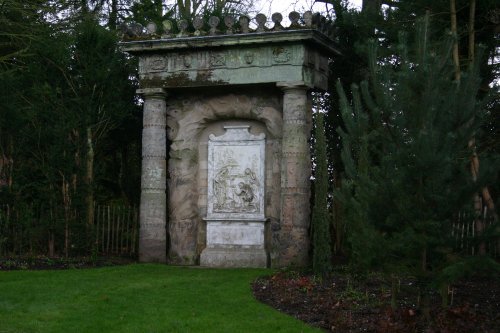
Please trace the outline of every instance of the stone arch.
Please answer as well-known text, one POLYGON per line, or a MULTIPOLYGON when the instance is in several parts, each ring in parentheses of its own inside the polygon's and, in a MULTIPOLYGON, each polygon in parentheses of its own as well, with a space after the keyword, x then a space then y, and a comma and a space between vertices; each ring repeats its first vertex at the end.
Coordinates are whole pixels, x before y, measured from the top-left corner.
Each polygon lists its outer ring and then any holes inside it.
MULTIPOLYGON (((282 107, 278 96, 272 94, 262 97, 262 92, 253 94, 249 93, 244 94, 232 93, 228 94, 216 93, 200 95, 189 94, 185 97, 181 94, 175 98, 169 99, 169 105, 167 109, 167 118, 168 134, 170 142, 169 159, 169 178, 168 183, 169 203, 168 212, 169 218, 168 229, 170 236, 169 262, 177 264, 196 264, 200 249, 200 228, 202 221, 199 204, 200 189, 198 175, 200 161, 198 147, 201 134, 211 123, 228 120, 255 121, 262 124, 272 140, 273 150, 279 155, 282 129, 282 107)), ((272 215, 279 220, 279 207, 275 207, 272 215)), ((273 177, 275 182, 279 177, 279 166, 277 172, 278 177, 273 177)))

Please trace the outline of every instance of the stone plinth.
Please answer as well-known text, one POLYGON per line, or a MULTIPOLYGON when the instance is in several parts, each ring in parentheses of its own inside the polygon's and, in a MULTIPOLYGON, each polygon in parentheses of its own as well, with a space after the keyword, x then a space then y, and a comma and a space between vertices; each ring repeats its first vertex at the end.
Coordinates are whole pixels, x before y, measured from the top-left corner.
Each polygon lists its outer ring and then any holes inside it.
POLYGON ((201 254, 200 263, 203 266, 218 267, 267 267, 267 255, 264 246, 264 225, 265 221, 246 221, 238 220, 222 221, 212 220, 207 222, 207 246, 201 254))
POLYGON ((206 248, 201 255, 201 265, 208 267, 237 267, 260 268, 266 267, 267 263, 267 257, 265 252, 263 249, 245 248, 206 248))

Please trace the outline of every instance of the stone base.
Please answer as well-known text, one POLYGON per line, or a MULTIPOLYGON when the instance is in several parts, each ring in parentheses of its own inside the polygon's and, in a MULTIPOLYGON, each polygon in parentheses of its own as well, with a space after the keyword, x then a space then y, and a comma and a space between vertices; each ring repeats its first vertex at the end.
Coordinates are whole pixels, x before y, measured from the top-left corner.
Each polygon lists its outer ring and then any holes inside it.
POLYGON ((267 267, 267 254, 265 250, 265 241, 264 237, 265 219, 256 219, 222 220, 206 219, 207 223, 207 246, 202 252, 200 258, 200 265, 210 267, 248 267, 263 268, 267 267))
POLYGON ((139 262, 144 263, 167 263, 166 254, 166 241, 161 239, 160 240, 156 239, 140 239, 139 244, 139 262))
POLYGON ((205 248, 201 254, 200 259, 200 266, 213 267, 237 267, 260 268, 267 268, 267 256, 266 251, 262 248, 243 248, 239 247, 235 248, 220 248, 205 248))

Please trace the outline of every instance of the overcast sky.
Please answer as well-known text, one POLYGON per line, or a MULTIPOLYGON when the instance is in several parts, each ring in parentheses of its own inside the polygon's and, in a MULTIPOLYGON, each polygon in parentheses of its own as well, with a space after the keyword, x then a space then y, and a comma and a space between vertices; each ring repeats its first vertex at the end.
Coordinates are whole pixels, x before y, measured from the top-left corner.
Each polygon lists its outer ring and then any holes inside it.
MULTIPOLYGON (((310 10, 314 12, 324 12, 326 7, 324 3, 317 3, 313 0, 256 0, 256 7, 258 11, 263 13, 267 15, 269 20, 272 13, 279 12, 283 15, 284 19, 287 19, 289 12, 294 11, 294 10, 300 13, 310 10)), ((348 0, 349 4, 354 8, 360 8, 362 0, 348 0)), ((282 22, 286 25, 288 22, 282 22)))

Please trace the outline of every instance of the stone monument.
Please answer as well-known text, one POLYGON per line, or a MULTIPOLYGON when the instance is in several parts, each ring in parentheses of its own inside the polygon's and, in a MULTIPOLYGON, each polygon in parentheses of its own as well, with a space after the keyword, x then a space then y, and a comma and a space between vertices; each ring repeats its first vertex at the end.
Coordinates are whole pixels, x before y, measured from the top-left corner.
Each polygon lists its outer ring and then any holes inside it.
POLYGON ((273 14, 273 27, 269 29, 265 15, 257 14, 255 29, 251 29, 249 17, 242 16, 237 23, 230 17, 225 17, 223 25, 217 17, 210 18, 207 25, 200 17, 193 20, 192 27, 185 21, 177 22, 178 31, 173 32, 173 22, 164 21, 161 33, 154 23, 148 24, 147 30, 136 24, 124 27, 124 41, 120 43, 123 50, 139 58, 140 93, 144 101, 139 260, 145 262, 168 262, 173 264, 224 267, 256 267, 302 265, 308 264, 310 209, 310 184, 311 168, 309 140, 311 128, 311 101, 309 91, 327 89, 329 59, 338 53, 332 38, 333 26, 321 16, 307 12, 301 17, 296 11, 289 14, 291 25, 286 28, 281 25, 282 14, 273 14))

